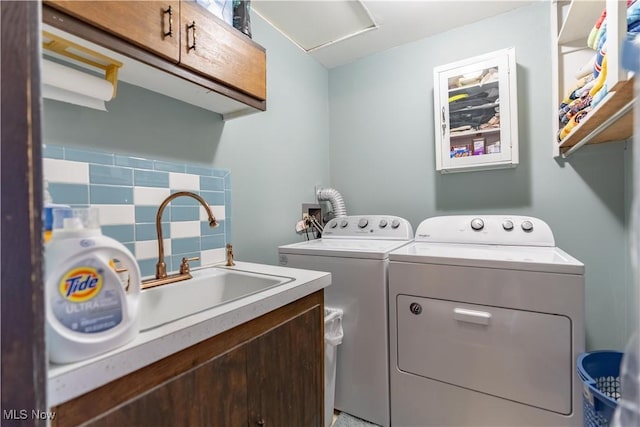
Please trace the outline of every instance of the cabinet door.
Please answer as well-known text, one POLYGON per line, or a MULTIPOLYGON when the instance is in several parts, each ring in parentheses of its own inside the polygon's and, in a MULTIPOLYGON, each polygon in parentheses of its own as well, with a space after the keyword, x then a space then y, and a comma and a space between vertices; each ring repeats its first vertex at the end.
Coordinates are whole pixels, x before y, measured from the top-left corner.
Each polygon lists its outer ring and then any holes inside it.
POLYGON ((246 348, 240 347, 215 358, 200 366, 196 367, 141 395, 99 418, 92 420, 88 425, 97 427, 148 426, 160 427, 191 426, 206 426, 247 427, 247 405, 246 348))
POLYGON ((191 1, 183 1, 181 3, 181 37, 180 62, 183 66, 248 94, 260 100, 266 100, 266 55, 265 50, 243 34, 213 15, 204 8, 191 1))
POLYGON ((46 3, 69 14, 129 41, 145 49, 153 52, 177 64, 179 57, 179 11, 180 5, 179 0, 153 1, 67 1, 54 0, 46 3))
POLYGON ((434 68, 434 95, 436 138, 436 169, 444 173, 484 169, 491 169, 517 166, 518 160, 516 78, 515 57, 513 48, 434 68))
POLYGON ((323 344, 323 327, 322 306, 317 306, 251 341, 247 346, 248 357, 249 406, 250 414, 249 425, 323 427, 324 383, 323 375, 324 359, 323 344))

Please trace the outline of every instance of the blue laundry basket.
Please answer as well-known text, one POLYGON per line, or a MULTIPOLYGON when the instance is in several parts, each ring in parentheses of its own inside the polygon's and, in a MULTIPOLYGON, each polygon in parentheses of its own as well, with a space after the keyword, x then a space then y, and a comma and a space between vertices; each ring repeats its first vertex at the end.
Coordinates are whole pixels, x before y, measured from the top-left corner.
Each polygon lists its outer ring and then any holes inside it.
POLYGON ((608 427, 620 396, 620 367, 623 353, 616 351, 594 351, 579 355, 577 362, 578 373, 583 383, 583 399, 584 427, 608 427))

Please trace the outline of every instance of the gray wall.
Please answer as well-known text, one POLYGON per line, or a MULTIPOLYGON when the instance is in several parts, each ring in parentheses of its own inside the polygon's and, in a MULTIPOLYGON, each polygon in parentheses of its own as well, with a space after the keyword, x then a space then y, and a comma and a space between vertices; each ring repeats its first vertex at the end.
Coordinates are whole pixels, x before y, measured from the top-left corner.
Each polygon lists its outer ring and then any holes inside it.
POLYGON ((627 230, 624 191, 625 180, 624 143, 584 148, 566 162, 552 159, 552 148, 551 103, 550 17, 548 3, 542 2, 500 16, 399 47, 332 70, 330 76, 331 148, 330 165, 331 185, 343 194, 349 214, 385 213, 403 216, 416 226, 425 218, 436 215, 468 213, 510 213, 536 216, 548 222, 554 231, 558 245, 586 264, 587 322, 587 339, 589 348, 622 348, 630 332, 625 311, 629 287, 627 271, 625 237, 627 230), (520 165, 515 169, 441 175, 435 171, 432 70, 436 66, 511 46, 515 47, 517 64, 520 165))
POLYGON ((314 185, 328 183, 329 160, 328 71, 254 14, 252 24, 253 38, 267 49, 267 69, 268 111, 224 122, 219 115, 121 82, 117 97, 108 104, 108 113, 78 107, 54 101, 44 100, 44 143, 66 146, 78 146, 155 159, 201 164, 230 170, 232 182, 232 228, 231 241, 234 245, 234 254, 238 260, 277 264, 277 245, 299 240, 293 229, 301 214, 301 203, 314 201, 314 185))

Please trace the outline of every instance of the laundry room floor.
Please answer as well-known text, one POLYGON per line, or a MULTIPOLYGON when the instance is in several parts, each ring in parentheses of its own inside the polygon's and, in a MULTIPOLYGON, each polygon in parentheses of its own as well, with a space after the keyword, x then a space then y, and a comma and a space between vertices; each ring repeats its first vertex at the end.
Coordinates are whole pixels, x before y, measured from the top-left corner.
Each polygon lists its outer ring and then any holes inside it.
POLYGON ((337 412, 337 410, 334 414, 333 421, 330 427, 381 427, 343 412, 337 412))

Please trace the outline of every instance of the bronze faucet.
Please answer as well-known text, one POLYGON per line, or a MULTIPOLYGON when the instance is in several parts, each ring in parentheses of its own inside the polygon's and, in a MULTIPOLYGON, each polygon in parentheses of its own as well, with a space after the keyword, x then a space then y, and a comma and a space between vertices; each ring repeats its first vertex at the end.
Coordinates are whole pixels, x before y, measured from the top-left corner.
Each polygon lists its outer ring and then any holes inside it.
POLYGON ((156 227, 158 242, 158 246, 159 252, 155 278, 143 281, 141 287, 143 289, 171 283, 179 281, 186 280, 191 278, 190 269, 188 261, 193 261, 199 259, 198 257, 190 258, 183 258, 180 268, 180 272, 172 275, 168 276, 166 270, 166 264, 164 260, 164 253, 163 236, 161 224, 161 220, 164 209, 171 201, 178 197, 187 196, 195 199, 204 207, 207 213, 210 227, 215 228, 218 224, 207 202, 200 196, 191 192, 181 191, 183 192, 177 192, 171 195, 164 200, 159 207, 156 216, 156 227))
POLYGON ((233 254, 232 245, 229 243, 227 243, 226 246, 226 266, 235 266, 235 263, 233 259, 234 255, 233 254))

